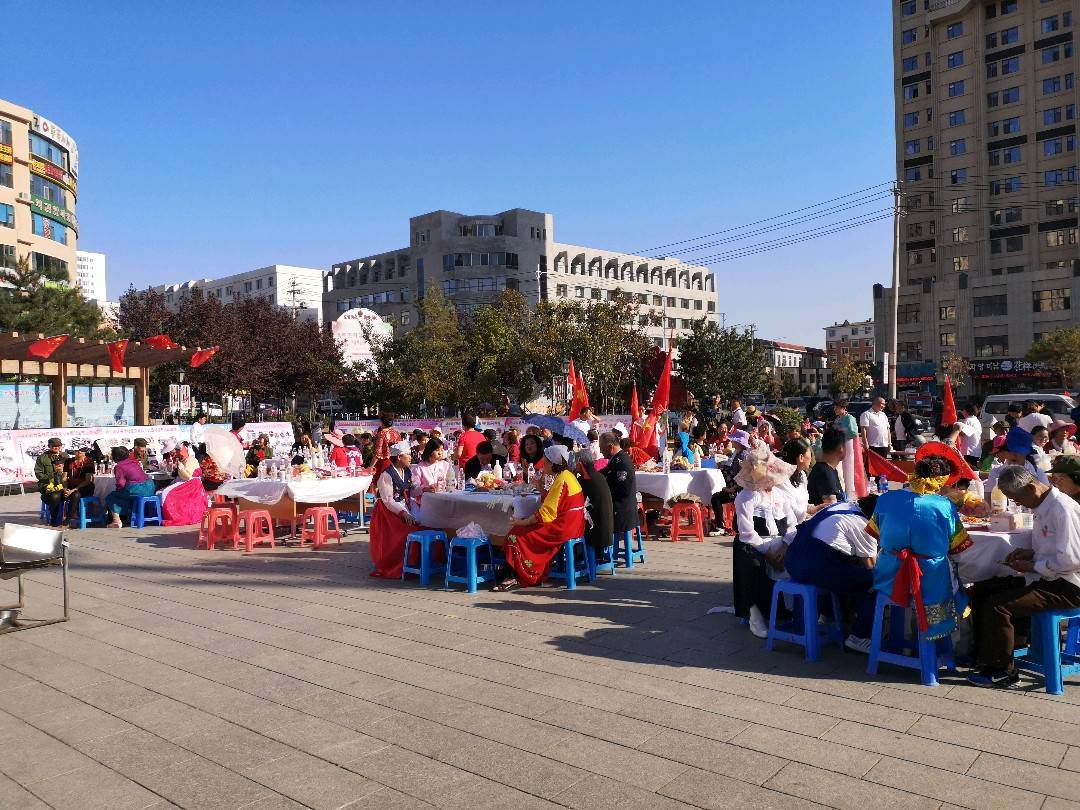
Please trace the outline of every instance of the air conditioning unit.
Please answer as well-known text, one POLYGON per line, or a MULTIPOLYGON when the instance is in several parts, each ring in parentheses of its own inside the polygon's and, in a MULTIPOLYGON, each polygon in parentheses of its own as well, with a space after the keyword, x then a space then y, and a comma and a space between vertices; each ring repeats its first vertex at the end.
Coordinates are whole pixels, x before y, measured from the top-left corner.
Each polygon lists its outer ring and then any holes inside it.
POLYGON ((18 192, 18 201, 30 202, 30 194, 26 192, 18 192))

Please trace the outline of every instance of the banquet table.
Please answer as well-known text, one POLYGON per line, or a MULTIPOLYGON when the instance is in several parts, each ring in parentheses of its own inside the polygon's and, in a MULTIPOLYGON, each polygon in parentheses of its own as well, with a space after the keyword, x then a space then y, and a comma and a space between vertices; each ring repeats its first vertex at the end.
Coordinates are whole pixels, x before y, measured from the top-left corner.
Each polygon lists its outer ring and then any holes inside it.
POLYGON ((966 584, 980 581, 996 577, 1017 576, 1017 571, 1001 563, 1013 549, 1021 548, 1028 549, 1032 548, 1031 529, 1023 529, 1006 532, 985 531, 968 528, 968 533, 972 541, 972 547, 951 556, 957 567, 960 579, 966 584))
POLYGON ((353 476, 349 477, 309 480, 293 480, 283 481, 252 479, 230 479, 217 489, 215 493, 239 500, 241 509, 261 508, 267 510, 274 519, 294 521, 298 514, 297 505, 327 505, 336 504, 362 494, 369 488, 372 480, 372 476, 353 476))
MULTIPOLYGON (((94 473, 94 496, 103 500, 116 490, 116 482, 114 474, 104 474, 94 473)), ((156 482, 161 481, 172 481, 174 476, 169 473, 163 472, 154 472, 149 474, 152 479, 156 482)))
POLYGON ((414 511, 422 526, 455 531, 471 522, 479 524, 488 535, 503 536, 509 533, 512 518, 523 519, 535 513, 540 504, 540 496, 536 494, 516 495, 505 493, 450 491, 446 492, 428 492, 423 494, 420 504, 414 511))
POLYGON ((720 469, 696 469, 683 471, 672 471, 667 473, 638 471, 635 476, 638 490, 642 495, 650 495, 666 501, 676 495, 687 493, 697 496, 706 504, 710 502, 712 495, 725 487, 726 483, 723 473, 720 469))

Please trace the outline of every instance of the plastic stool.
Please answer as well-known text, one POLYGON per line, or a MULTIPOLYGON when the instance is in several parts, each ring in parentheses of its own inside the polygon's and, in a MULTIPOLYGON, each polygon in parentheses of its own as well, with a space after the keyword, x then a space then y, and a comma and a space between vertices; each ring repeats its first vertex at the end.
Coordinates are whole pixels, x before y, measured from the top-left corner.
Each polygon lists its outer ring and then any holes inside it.
POLYGON ((643 503, 638 501, 639 523, 641 533, 647 536, 648 532, 647 511, 643 503))
POLYGON ((1019 668, 1044 675, 1046 693, 1054 695, 1063 695, 1063 677, 1080 672, 1080 660, 1075 651, 1076 637, 1074 628, 1080 615, 1080 608, 1043 611, 1031 616, 1031 635, 1029 648, 1016 650, 1015 664, 1019 668), (1060 632, 1060 623, 1066 620, 1070 621, 1066 636, 1066 650, 1062 654, 1060 632))
POLYGON ((301 533, 301 543, 310 539, 315 549, 326 543, 331 539, 336 539, 340 546, 342 536, 337 518, 337 511, 330 507, 310 507, 304 511, 301 533), (312 522, 311 529, 307 526, 309 518, 312 522), (331 520, 334 525, 331 529, 331 520))
POLYGON ((595 581, 599 573, 604 572, 610 572, 612 576, 616 576, 616 553, 614 542, 598 552, 591 546, 586 546, 587 559, 590 567, 590 581, 595 581))
POLYGON ((593 581, 588 560, 587 547, 583 536, 566 541, 553 559, 547 575, 549 579, 565 579, 567 589, 577 589, 577 579, 584 578, 588 581, 593 581), (582 551, 581 562, 577 560, 575 549, 580 546, 582 551))
POLYGON ((878 592, 875 606, 871 645, 867 673, 876 676, 879 662, 889 663, 921 671, 921 683, 926 686, 937 686, 936 674, 941 665, 942 658, 948 671, 955 671, 951 636, 935 640, 926 639, 916 628, 916 637, 907 637, 907 607, 895 604, 886 594, 878 592), (883 649, 882 636, 886 608, 890 609, 890 625, 887 646, 883 649), (916 651, 918 655, 908 655, 902 651, 916 651))
POLYGON ((79 497, 78 516, 78 528, 84 529, 91 526, 105 527, 105 508, 102 499, 95 496, 79 497), (92 511, 87 507, 93 507, 92 511))
POLYGON ((496 575, 494 557, 490 541, 486 537, 480 538, 472 538, 454 537, 450 541, 444 575, 444 588, 448 588, 451 582, 465 584, 469 593, 475 593, 479 582, 494 582, 496 575), (462 551, 466 570, 465 575, 453 574, 455 549, 462 551), (488 558, 487 570, 481 571, 478 563, 477 552, 481 548, 486 549, 488 558))
POLYGON ((638 527, 624 532, 616 532, 613 537, 616 563, 621 560, 626 568, 633 568, 636 563, 644 564, 646 560, 644 551, 642 530, 638 527))
POLYGON ((671 542, 678 542, 681 535, 704 543, 703 518, 699 505, 692 502, 679 501, 673 504, 671 508, 671 542), (682 526, 682 519, 684 515, 688 518, 687 526, 682 526))
POLYGON ((231 542, 236 548, 239 519, 237 510, 232 506, 212 506, 205 513, 197 541, 196 549, 205 544, 208 550, 213 549, 218 542, 224 543, 231 542))
POLYGON ((433 547, 436 542, 442 544, 443 550, 447 551, 447 536, 443 531, 435 530, 423 530, 407 534, 404 551, 404 561, 401 579, 404 580, 406 573, 418 574, 421 587, 428 587, 432 573, 445 573, 446 564, 436 565, 433 561, 433 547), (420 557, 419 567, 409 566, 409 560, 411 548, 414 544, 419 547, 420 557))
POLYGON ((791 580, 781 580, 774 583, 768 632, 765 649, 772 652, 776 640, 802 645, 805 649, 805 661, 819 661, 821 656, 821 642, 835 641, 843 649, 843 626, 839 600, 836 594, 813 585, 798 583, 791 580), (800 598, 802 602, 802 629, 797 628, 797 617, 784 625, 782 629, 777 627, 779 600, 782 594, 800 598), (832 625, 818 625, 819 602, 822 597, 831 597, 833 616, 832 625))
POLYGON ((265 509, 251 509, 239 513, 239 518, 244 524, 244 539, 246 551, 251 554, 254 545, 266 543, 272 548, 276 548, 273 522, 269 511, 265 509))
POLYGON ((162 525, 162 502, 160 496, 153 495, 151 496, 136 496, 132 498, 131 515, 131 523, 134 528, 144 528, 147 522, 153 522, 160 526, 162 525))
MULTIPOLYGON (((39 512, 39 519, 41 523, 49 524, 49 511, 48 506, 45 501, 41 501, 41 506, 39 512)), ((66 516, 66 511, 67 501, 63 499, 60 503, 59 520, 60 521, 59 525, 63 526, 66 516)))

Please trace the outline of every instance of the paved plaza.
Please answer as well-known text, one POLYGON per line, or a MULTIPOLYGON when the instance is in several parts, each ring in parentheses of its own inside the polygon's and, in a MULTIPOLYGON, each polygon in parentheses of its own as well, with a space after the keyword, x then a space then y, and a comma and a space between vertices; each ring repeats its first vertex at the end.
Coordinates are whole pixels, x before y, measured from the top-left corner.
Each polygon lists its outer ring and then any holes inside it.
MULTIPOLYGON (((918 686, 916 672, 892 670, 869 680, 863 656, 828 649, 822 662, 808 665, 791 646, 771 654, 729 615, 705 615, 708 608, 731 600, 730 539, 710 537, 705 544, 648 542, 648 564, 572 592, 559 587, 508 594, 448 592, 369 579, 366 534, 351 532, 343 546, 320 550, 195 551, 193 528, 68 532, 72 545, 73 621, 0 637, 0 808, 328 808, 580 808, 584 810, 748 807, 927 808, 1060 808, 1080 798, 1080 685, 1055 699, 1031 687, 1004 692, 979 690, 948 676, 936 690, 918 686)), ((27 591, 32 614, 57 608, 60 575, 50 572, 32 577, 27 591)), ((36 495, 0 499, 4 521, 35 519, 36 495)))

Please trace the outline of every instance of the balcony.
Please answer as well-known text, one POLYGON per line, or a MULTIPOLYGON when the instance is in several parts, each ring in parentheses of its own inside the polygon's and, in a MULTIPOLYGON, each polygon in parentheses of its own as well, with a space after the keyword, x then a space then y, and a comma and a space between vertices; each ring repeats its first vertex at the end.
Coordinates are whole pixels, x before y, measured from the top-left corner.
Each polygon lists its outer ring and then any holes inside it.
POLYGON ((930 0, 928 18, 930 22, 936 22, 963 11, 971 4, 971 0, 930 0))

